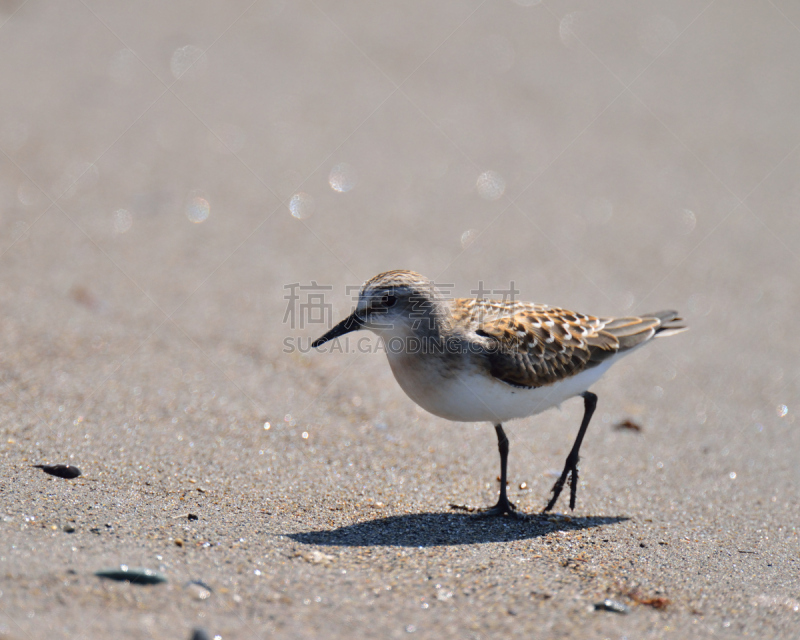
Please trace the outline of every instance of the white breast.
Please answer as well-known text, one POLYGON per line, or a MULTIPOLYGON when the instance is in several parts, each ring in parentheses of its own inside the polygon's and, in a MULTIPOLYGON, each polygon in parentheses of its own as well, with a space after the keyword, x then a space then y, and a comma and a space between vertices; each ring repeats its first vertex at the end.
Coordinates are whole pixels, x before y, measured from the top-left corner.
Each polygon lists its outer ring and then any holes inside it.
POLYGON ((401 387, 412 400, 434 415, 455 421, 472 422, 486 421, 496 423, 538 414, 588 390, 605 372, 621 354, 599 365, 551 385, 532 389, 518 388, 499 381, 477 369, 465 368, 451 376, 443 375, 433 363, 424 358, 389 353, 389 361, 394 375, 401 387))

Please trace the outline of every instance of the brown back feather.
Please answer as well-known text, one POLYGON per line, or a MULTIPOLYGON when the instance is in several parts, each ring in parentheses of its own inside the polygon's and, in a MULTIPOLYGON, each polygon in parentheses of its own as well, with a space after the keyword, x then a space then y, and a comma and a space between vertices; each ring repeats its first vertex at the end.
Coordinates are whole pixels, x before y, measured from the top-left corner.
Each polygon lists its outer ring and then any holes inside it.
POLYGON ((599 364, 615 354, 638 346, 666 329, 683 329, 676 327, 662 327, 663 323, 679 320, 675 312, 661 312, 641 317, 599 318, 548 306, 525 303, 506 304, 494 301, 459 299, 453 304, 453 321, 469 329, 485 341, 485 359, 490 373, 499 380, 519 387, 537 387, 551 384, 599 364))

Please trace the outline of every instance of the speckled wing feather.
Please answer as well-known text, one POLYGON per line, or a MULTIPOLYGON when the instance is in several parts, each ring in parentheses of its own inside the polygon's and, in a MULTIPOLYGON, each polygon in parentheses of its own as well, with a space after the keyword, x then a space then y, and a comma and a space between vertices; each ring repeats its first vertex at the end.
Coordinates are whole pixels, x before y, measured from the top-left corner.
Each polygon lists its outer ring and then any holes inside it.
MULTIPOLYGON (((660 312, 647 317, 599 318, 545 305, 525 303, 506 303, 488 300, 458 299, 453 306, 454 322, 487 341, 485 356, 491 375, 504 382, 519 387, 538 387, 554 383, 600 363, 619 352, 635 347, 653 337, 664 323, 679 320, 674 312, 660 312)), ((673 331, 682 327, 668 327, 673 331)))

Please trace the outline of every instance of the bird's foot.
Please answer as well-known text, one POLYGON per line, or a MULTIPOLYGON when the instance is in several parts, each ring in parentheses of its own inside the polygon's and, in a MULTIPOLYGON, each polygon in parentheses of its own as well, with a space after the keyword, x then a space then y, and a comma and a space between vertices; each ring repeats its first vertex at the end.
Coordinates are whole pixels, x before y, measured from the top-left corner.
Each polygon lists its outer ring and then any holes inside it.
POLYGON ((482 508, 464 505, 450 503, 450 508, 455 510, 464 511, 475 514, 475 518, 484 518, 507 515, 512 518, 518 519, 522 519, 526 517, 525 515, 516 510, 516 506, 505 497, 501 497, 496 505, 492 507, 482 508))
POLYGON ((477 510, 476 517, 481 518, 485 518, 499 516, 507 516, 511 518, 520 519, 526 517, 517 510, 515 505, 508 500, 506 496, 501 496, 496 505, 492 507, 477 510))
POLYGON ((553 496, 543 510, 542 513, 546 513, 554 507, 558 499, 568 477, 569 477, 570 493, 570 509, 574 510, 576 502, 576 497, 578 481, 578 460, 576 456, 573 460, 571 455, 567 460, 561 475, 555 483, 552 489, 553 496))

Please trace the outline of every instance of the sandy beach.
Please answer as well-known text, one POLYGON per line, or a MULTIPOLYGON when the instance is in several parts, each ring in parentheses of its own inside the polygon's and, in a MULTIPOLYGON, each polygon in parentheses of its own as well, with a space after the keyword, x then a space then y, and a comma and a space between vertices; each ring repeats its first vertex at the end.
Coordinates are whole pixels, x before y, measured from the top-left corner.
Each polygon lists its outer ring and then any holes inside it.
MULTIPOLYGON (((649 3, 515 0, 414 3, 300 1, 127 3, 86 0, 0 2, 0 567, 0 639, 202 638, 796 638, 800 627, 800 541, 798 537, 800 365, 798 273, 800 269, 800 8, 788 2, 649 3), (377 340, 364 332, 319 353, 308 345, 351 311, 359 285, 380 271, 403 268, 423 273, 459 297, 507 295, 606 317, 678 308, 691 331, 648 345, 616 365, 593 388, 600 402, 583 445, 577 507, 571 513, 566 494, 547 518, 481 520, 450 505, 489 506, 499 493, 497 446, 492 425, 447 422, 418 408, 398 386, 377 340), (122 565, 165 578, 157 584, 134 584, 95 575, 122 565), (80 477, 62 479, 32 465, 77 466, 80 477)), ((579 428, 583 402, 574 398, 555 410, 504 425, 510 438, 509 497, 527 514, 541 511, 579 428)))

